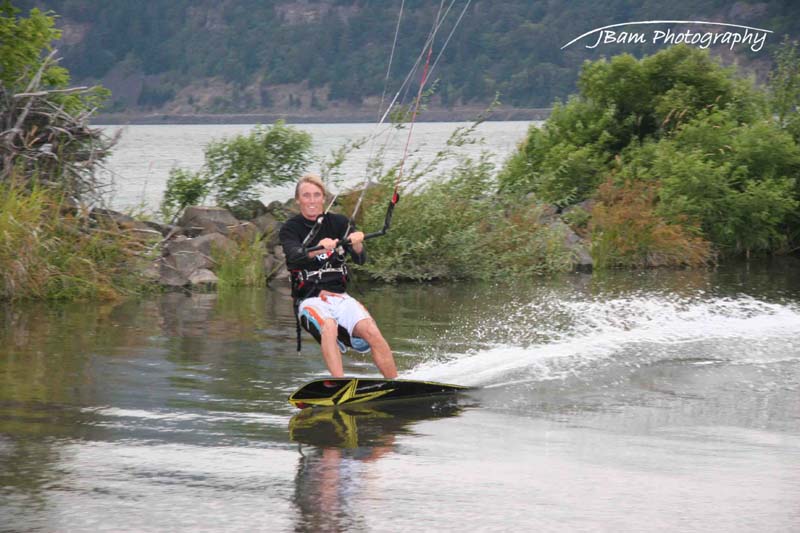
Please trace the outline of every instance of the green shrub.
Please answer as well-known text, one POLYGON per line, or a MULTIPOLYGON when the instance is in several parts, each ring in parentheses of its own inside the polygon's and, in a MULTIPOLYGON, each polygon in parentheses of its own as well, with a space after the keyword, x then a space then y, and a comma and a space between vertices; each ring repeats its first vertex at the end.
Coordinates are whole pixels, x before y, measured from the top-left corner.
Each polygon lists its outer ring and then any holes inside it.
POLYGON ((212 249, 212 256, 217 264, 216 274, 218 278, 218 286, 221 291, 236 287, 264 287, 266 283, 266 274, 264 267, 265 244, 258 234, 252 238, 239 240, 234 250, 226 250, 212 249))
POLYGON ((598 202, 593 209, 590 228, 592 235, 592 256, 595 268, 630 267, 637 268, 667 266, 701 266, 711 263, 714 259, 710 244, 697 234, 698 230, 687 223, 682 224, 670 222, 658 214, 656 209, 659 186, 656 182, 631 181, 620 185, 609 180, 598 190, 598 202))
POLYGON ((212 193, 218 206, 229 208, 235 216, 246 218, 248 203, 259 198, 261 187, 282 184, 296 180, 299 174, 310 163, 311 135, 286 125, 280 120, 268 127, 258 126, 249 134, 213 142, 205 148, 205 162, 203 168, 197 172, 181 169, 172 169, 161 204, 162 217, 171 218, 185 207, 203 199, 212 193))
POLYGON ((210 143, 205 150, 205 166, 202 174, 207 177, 213 189, 218 205, 232 207, 258 198, 258 186, 275 185, 294 181, 310 161, 311 136, 279 121, 270 127, 257 126, 248 136, 238 135, 230 139, 210 143))
POLYGON ((149 285, 139 272, 138 264, 146 259, 134 253, 142 248, 142 244, 125 232, 112 228, 89 230, 83 220, 67 215, 62 215, 60 198, 43 189, 23 190, 18 187, 0 186, 0 299, 66 299, 70 300, 94 298, 111 299, 145 290, 149 285))
MULTIPOLYGON (((736 76, 734 69, 724 68, 706 52, 679 45, 640 60, 625 54, 606 60, 585 63, 579 80, 580 94, 555 107, 552 115, 540 129, 533 128, 499 175, 500 189, 517 197, 532 191, 539 200, 564 206, 603 194, 598 187, 609 176, 615 187, 640 187, 631 182, 642 181, 644 190, 652 190, 652 201, 647 208, 649 228, 659 227, 656 219, 670 227, 681 224, 690 234, 698 233, 724 255, 780 252, 796 248, 800 237, 800 215, 796 214, 800 196, 800 151, 796 105, 800 72, 795 48, 783 46, 776 73, 771 76, 774 109, 780 111, 778 119, 769 111, 767 92, 736 76)), ((596 222, 593 237, 604 241, 594 243, 602 264, 652 264, 634 249, 619 255, 609 245, 618 241, 611 233, 623 230, 607 220, 596 222)), ((609 216, 602 206, 598 213, 609 216)), ((673 240, 684 238, 676 233, 673 240)))
POLYGON ((160 208, 161 215, 166 221, 173 220, 187 206, 196 205, 204 200, 210 191, 210 184, 199 173, 173 167, 170 171, 160 208))
MULTIPOLYGON (((567 270, 571 265, 571 254, 565 249, 563 233, 539 221, 540 210, 531 205, 520 205, 518 200, 494 194, 493 166, 485 157, 478 160, 464 160, 450 174, 413 191, 402 193, 390 232, 386 236, 368 242, 370 261, 359 269, 375 279, 392 282, 399 280, 441 280, 502 278, 512 275, 528 275, 567 270)), ((365 205, 361 229, 368 232, 381 227, 391 189, 385 184, 381 189, 371 190, 365 205)))

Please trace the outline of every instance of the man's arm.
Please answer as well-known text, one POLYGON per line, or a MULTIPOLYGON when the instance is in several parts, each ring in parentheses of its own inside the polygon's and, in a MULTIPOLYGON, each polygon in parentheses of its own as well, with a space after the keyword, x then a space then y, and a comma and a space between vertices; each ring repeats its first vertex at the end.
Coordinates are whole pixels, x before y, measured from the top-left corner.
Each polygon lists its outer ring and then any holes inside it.
POLYGON ((279 239, 286 257, 287 265, 302 263, 308 259, 303 247, 302 239, 289 222, 283 224, 279 233, 279 239))
POLYGON ((279 233, 279 237, 287 262, 287 266, 301 266, 308 260, 313 258, 318 255, 327 253, 334 249, 338 241, 334 239, 325 238, 319 241, 319 245, 323 245, 323 249, 311 252, 304 252, 303 241, 304 235, 298 231, 294 224, 288 222, 283 224, 279 233))

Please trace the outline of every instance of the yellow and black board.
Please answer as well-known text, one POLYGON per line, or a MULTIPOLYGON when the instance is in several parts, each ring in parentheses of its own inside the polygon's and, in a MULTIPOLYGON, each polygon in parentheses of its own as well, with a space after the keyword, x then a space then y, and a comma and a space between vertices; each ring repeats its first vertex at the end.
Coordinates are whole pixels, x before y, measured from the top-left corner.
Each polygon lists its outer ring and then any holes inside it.
POLYGON ((413 399, 453 394, 468 390, 469 387, 425 381, 405 380, 390 380, 374 378, 328 378, 313 381, 306 384, 290 395, 288 399, 291 404, 302 409, 309 407, 334 407, 346 405, 413 399))

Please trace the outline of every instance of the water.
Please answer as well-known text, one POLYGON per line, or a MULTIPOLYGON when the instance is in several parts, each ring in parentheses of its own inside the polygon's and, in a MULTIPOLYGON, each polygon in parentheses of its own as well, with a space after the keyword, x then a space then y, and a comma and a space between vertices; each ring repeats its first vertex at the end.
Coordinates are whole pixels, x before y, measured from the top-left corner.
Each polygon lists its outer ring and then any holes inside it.
MULTIPOLYGON (((118 304, 18 304, 0 309, 0 531, 176 530, 277 531, 511 531, 794 531, 800 521, 800 267, 794 260, 767 265, 733 266, 716 271, 666 271, 520 280, 511 285, 443 285, 361 286, 364 300, 395 349, 401 377, 427 378, 473 385, 480 388, 453 401, 301 416, 285 399, 301 383, 326 374, 318 349, 307 336, 300 356, 296 355, 291 303, 284 287, 216 294, 166 294, 118 304)), ((347 374, 376 376, 367 356, 352 356, 345 360, 347 374)))
MULTIPOLYGON (((133 125, 122 128, 122 138, 107 163, 107 171, 103 177, 114 181, 114 193, 111 205, 118 209, 142 209, 152 211, 158 208, 171 168, 201 169, 203 162, 203 150, 209 142, 250 133, 255 125, 133 125)), ((350 142, 373 135, 378 135, 375 141, 349 153, 341 168, 340 184, 333 189, 359 185, 365 181, 367 161, 383 148, 385 165, 392 165, 401 160, 407 137, 407 130, 397 131, 385 126, 378 128, 373 124, 300 124, 293 126, 312 135, 314 162, 308 170, 320 173, 322 160, 330 160, 331 152, 350 142)), ((466 145, 456 150, 457 154, 476 157, 484 150, 491 154, 495 163, 500 165, 523 139, 531 123, 523 121, 485 122, 477 128, 475 139, 482 142, 466 145)), ((456 128, 468 126, 468 123, 416 123, 414 127, 407 164, 409 169, 416 161, 423 164, 431 161, 439 150, 443 149, 449 136, 456 128)), ((275 200, 285 201, 293 195, 293 186, 263 188, 261 199, 266 203, 275 200)), ((445 171, 456 163, 453 159, 440 166, 439 171, 445 171)), ((114 126, 106 126, 107 133, 112 134, 121 128, 114 126)))

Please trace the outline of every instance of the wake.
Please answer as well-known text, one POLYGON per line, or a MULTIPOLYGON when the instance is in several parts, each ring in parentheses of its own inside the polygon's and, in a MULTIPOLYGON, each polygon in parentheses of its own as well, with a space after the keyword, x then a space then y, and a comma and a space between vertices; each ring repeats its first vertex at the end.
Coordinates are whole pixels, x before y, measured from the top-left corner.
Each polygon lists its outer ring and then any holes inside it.
POLYGON ((611 365, 639 366, 663 358, 676 356, 743 363, 765 363, 800 360, 800 308, 793 304, 770 303, 744 296, 733 298, 686 298, 639 295, 631 297, 592 301, 555 301, 529 303, 510 310, 507 317, 478 325, 473 331, 474 339, 486 339, 493 335, 511 340, 486 348, 463 353, 450 353, 437 360, 427 360, 404 374, 402 378, 450 382, 473 386, 493 387, 522 382, 561 379, 588 369, 611 365))

